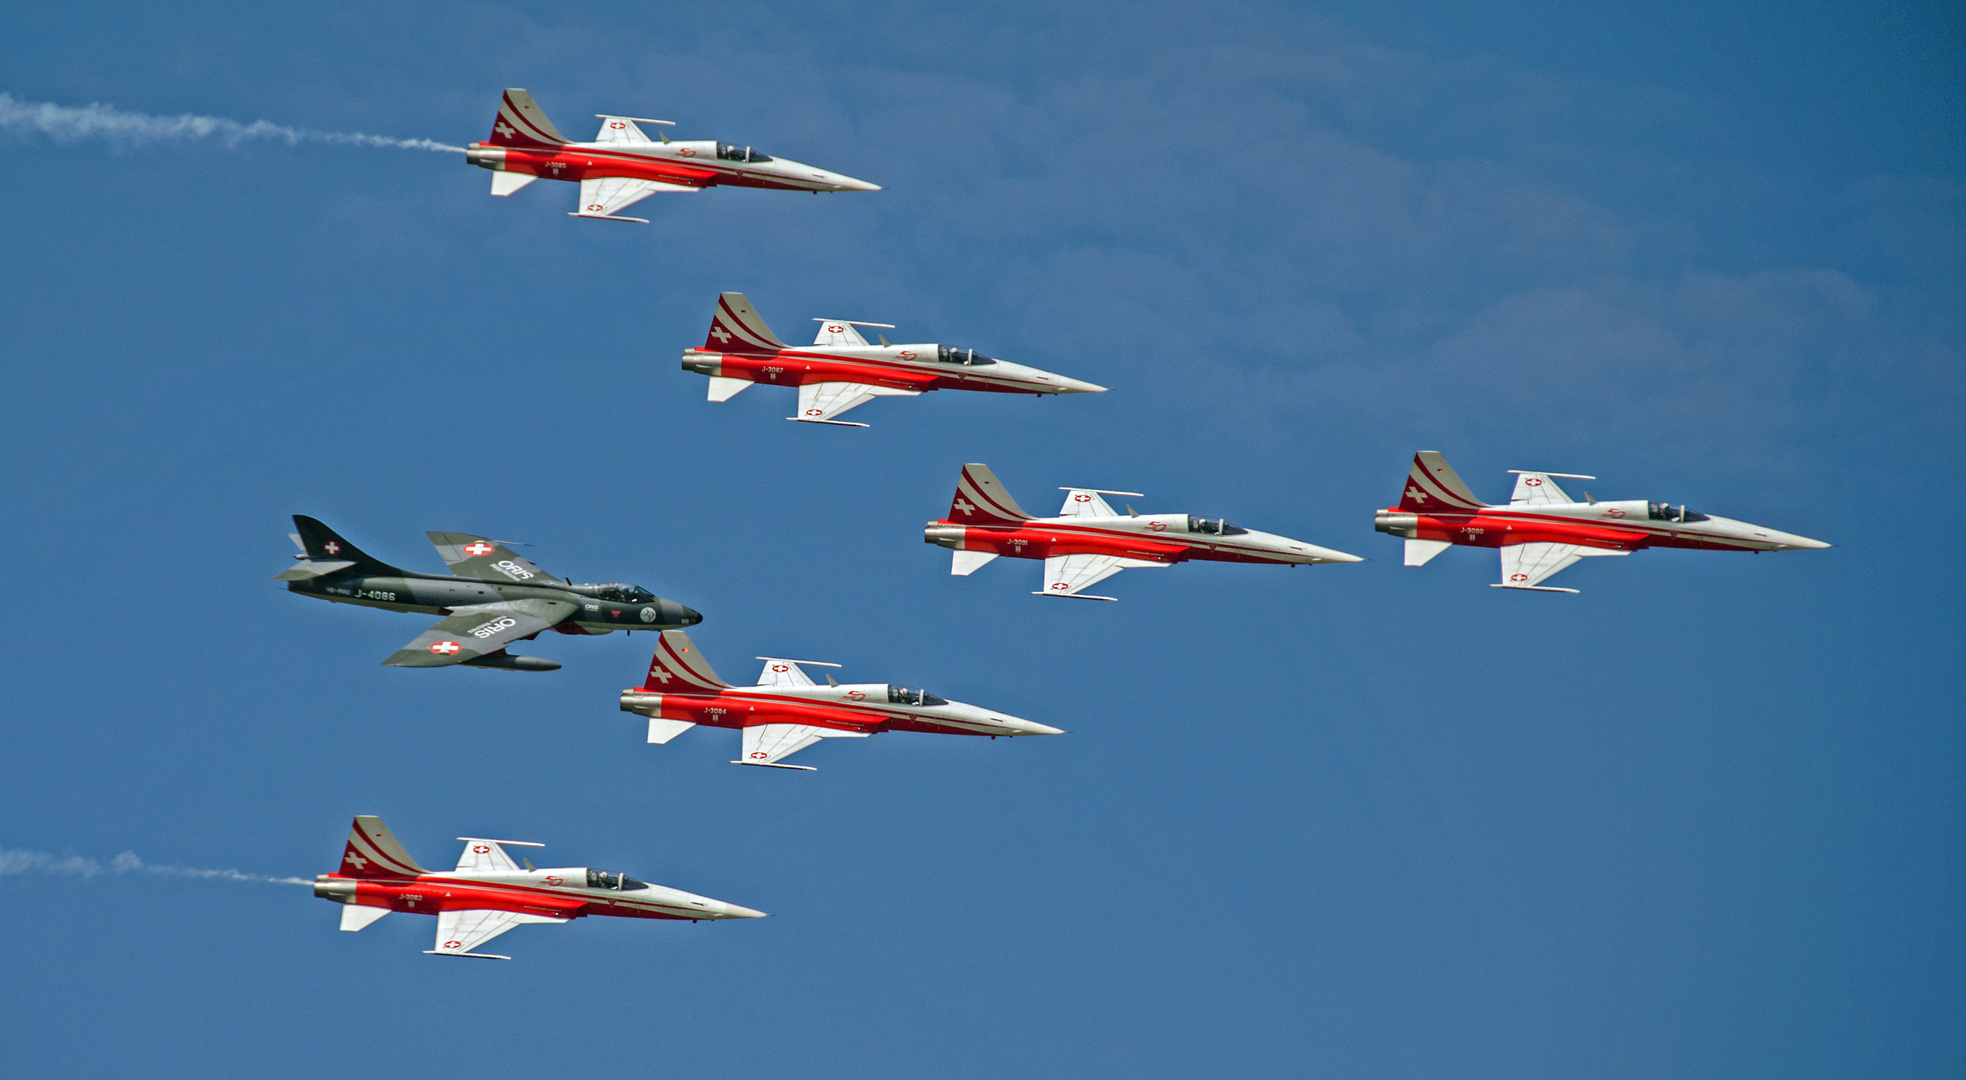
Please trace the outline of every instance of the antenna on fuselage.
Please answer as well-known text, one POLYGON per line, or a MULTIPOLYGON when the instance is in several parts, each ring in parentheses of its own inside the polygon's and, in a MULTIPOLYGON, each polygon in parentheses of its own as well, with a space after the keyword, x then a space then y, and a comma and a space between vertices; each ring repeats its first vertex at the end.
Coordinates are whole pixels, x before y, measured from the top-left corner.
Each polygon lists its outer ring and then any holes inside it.
POLYGON ((836 687, 840 685, 834 677, 829 672, 825 676, 830 687, 831 686, 836 687))

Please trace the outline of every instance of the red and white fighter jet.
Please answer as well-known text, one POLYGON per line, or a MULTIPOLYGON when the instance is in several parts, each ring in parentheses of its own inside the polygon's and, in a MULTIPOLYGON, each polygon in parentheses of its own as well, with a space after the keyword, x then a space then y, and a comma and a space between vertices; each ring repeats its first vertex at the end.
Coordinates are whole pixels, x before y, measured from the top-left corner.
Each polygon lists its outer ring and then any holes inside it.
POLYGON ((1583 475, 1509 470, 1519 476, 1509 506, 1493 506, 1476 499, 1440 453, 1425 450, 1416 455, 1399 505, 1375 511, 1376 530, 1405 538, 1405 566, 1420 566, 1453 545, 1499 548, 1502 580, 1492 587, 1576 594, 1579 590, 1539 584, 1585 556, 1624 556, 1642 548, 1656 547, 1759 552, 1827 548, 1829 543, 1689 510, 1686 506, 1642 500, 1598 501, 1585 492, 1584 502, 1572 501, 1556 483, 1556 478, 1595 479, 1583 475))
POLYGON ((1117 598, 1083 594, 1085 589, 1129 567, 1164 567, 1191 560, 1299 565, 1363 561, 1360 557, 1277 535, 1244 529, 1221 519, 1182 514, 1136 514, 1130 505, 1122 516, 1104 501, 1103 495, 1143 497, 1138 493, 1068 487, 1060 517, 1036 518, 1023 511, 985 464, 965 464, 948 517, 925 526, 924 541, 954 549, 951 574, 965 577, 999 556, 1045 560, 1045 588, 1034 594, 1110 601, 1117 598))
POLYGON ((856 327, 891 329, 893 325, 824 318, 812 347, 791 347, 778 339, 742 293, 722 293, 704 346, 683 353, 682 369, 710 376, 707 400, 721 403, 756 383, 798 387, 798 415, 786 419, 867 428, 834 418, 878 396, 917 396, 924 391, 950 389, 1034 395, 1105 392, 1106 387, 983 355, 971 349, 935 344, 890 344, 880 335, 878 346, 867 342, 856 327))
POLYGON ((570 216, 647 223, 646 219, 620 216, 619 211, 653 194, 694 192, 718 185, 812 192, 875 191, 879 186, 737 145, 708 140, 674 141, 659 132, 660 142, 650 140, 637 124, 674 125, 669 121, 602 114, 600 131, 593 142, 572 142, 560 134, 526 90, 506 89, 491 135, 484 143, 471 143, 466 152, 468 163, 493 171, 491 195, 508 196, 541 177, 580 183, 580 209, 570 216))
POLYGON ((495 959, 511 958, 471 950, 522 923, 560 923, 590 915, 698 921, 702 920, 764 917, 763 912, 637 880, 622 873, 582 867, 544 869, 517 865, 503 848, 507 846, 541 847, 535 843, 464 837, 466 846, 454 871, 442 873, 425 870, 413 860, 378 816, 356 815, 338 873, 316 876, 314 895, 343 904, 339 929, 358 932, 392 911, 437 915, 436 947, 428 954, 495 959))
POLYGON ((766 657, 758 686, 734 687, 720 679, 684 632, 663 631, 644 685, 622 691, 619 708, 648 717, 647 743, 664 744, 695 725, 741 729, 742 757, 731 763, 813 771, 812 767, 783 764, 785 758, 825 738, 861 738, 891 730, 1003 737, 1063 734, 1060 729, 940 697, 923 690, 885 683, 839 684, 828 674, 826 686, 816 685, 801 666, 838 668, 837 664, 766 657))

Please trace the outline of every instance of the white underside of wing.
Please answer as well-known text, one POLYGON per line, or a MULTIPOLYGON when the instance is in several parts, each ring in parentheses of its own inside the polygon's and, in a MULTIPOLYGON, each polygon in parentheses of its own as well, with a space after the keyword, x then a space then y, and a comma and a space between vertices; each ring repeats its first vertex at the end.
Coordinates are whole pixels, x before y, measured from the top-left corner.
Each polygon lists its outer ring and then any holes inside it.
POLYGON ((785 724, 767 724, 743 728, 742 759, 732 763, 799 769, 812 771, 810 767, 777 764, 783 759, 823 739, 840 737, 863 738, 869 733, 846 731, 805 725, 785 724))
POLYGON ((472 949, 520 925, 530 923, 565 923, 569 919, 495 910, 442 911, 439 915, 435 949, 428 951, 438 955, 473 955, 487 958, 510 959, 506 957, 474 953, 472 949))
MULTIPOLYGON (((1533 542, 1501 547, 1500 554, 1502 580, 1496 588, 1537 589, 1540 583, 1584 557, 1628 555, 1625 551, 1556 543, 1533 542)), ((1545 588, 1540 591, 1577 592, 1573 589, 1545 588)))
POLYGON ((879 396, 917 396, 922 392, 860 383, 842 382, 808 383, 799 387, 798 415, 787 419, 823 423, 835 423, 837 417, 879 396))
POLYGON ((621 210, 654 194, 665 192, 695 192, 701 190, 687 185, 668 184, 643 179, 623 177, 606 177, 581 181, 580 208, 573 216, 608 218, 617 216, 621 210))
MULTIPOLYGON (((1095 554, 1077 554, 1051 557, 1045 560, 1045 587, 1038 595, 1077 597, 1084 590, 1129 567, 1163 566, 1167 564, 1095 554)), ((1088 599, 1112 600, 1116 598, 1087 596, 1088 599)))

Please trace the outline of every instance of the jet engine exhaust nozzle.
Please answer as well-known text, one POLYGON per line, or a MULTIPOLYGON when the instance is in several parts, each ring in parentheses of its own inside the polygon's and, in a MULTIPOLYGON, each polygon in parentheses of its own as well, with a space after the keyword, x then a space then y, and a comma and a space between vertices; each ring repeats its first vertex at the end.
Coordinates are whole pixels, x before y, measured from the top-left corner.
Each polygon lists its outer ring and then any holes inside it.
POLYGON ((1380 532, 1412 539, 1418 537, 1418 515, 1397 513, 1379 509, 1375 514, 1375 530, 1380 532))
POLYGON ((317 878, 313 886, 313 890, 316 897, 328 899, 344 904, 354 904, 357 884, 354 880, 331 878, 324 875, 317 878))
POLYGON ((924 529, 924 542, 959 550, 965 534, 965 527, 957 525, 945 525, 937 523, 929 523, 924 529))

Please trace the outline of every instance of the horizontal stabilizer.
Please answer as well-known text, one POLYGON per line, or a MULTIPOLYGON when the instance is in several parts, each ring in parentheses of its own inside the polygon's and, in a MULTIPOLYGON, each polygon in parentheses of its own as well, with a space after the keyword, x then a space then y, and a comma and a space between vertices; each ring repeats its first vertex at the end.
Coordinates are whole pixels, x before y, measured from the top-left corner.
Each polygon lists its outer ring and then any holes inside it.
POLYGON ((300 562, 277 575, 275 580, 290 581, 308 580, 337 572, 355 566, 355 562, 342 560, 321 562, 309 560, 300 562))
POLYGON ((358 932, 390 913, 390 909, 386 908, 359 906, 354 904, 342 906, 339 929, 345 932, 358 932))
POLYGON ((1448 541, 1442 541, 1419 539, 1406 539, 1404 543, 1404 565, 1411 567, 1423 566, 1443 551, 1453 545, 1448 541))
POLYGON ((996 552, 957 550, 952 552, 953 558, 951 574, 955 576, 968 576, 1000 555, 996 552))
POLYGON ((723 402, 755 384, 749 380, 719 376, 710 376, 709 381, 708 396, 707 400, 711 402, 723 402))
POLYGON ((501 197, 508 196, 532 183, 539 178, 535 175, 499 170, 492 173, 490 194, 501 197))
POLYGON ((648 717, 647 744, 665 744, 696 725, 692 722, 654 717, 648 717))

